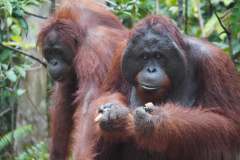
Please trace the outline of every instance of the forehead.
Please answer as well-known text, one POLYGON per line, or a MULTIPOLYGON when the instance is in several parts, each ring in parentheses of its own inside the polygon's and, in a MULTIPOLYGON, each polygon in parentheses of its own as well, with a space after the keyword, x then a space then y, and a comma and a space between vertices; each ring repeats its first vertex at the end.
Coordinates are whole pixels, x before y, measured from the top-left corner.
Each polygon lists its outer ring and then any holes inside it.
POLYGON ((134 35, 129 44, 131 47, 132 48, 138 48, 139 50, 146 51, 153 51, 158 50, 167 49, 171 48, 177 44, 175 42, 169 34, 160 32, 156 32, 152 30, 148 30, 147 32, 143 33, 138 33, 134 35))
POLYGON ((44 44, 48 43, 47 44, 51 45, 55 44, 59 41, 59 37, 56 32, 57 31, 52 30, 49 34, 44 36, 42 43, 44 44))

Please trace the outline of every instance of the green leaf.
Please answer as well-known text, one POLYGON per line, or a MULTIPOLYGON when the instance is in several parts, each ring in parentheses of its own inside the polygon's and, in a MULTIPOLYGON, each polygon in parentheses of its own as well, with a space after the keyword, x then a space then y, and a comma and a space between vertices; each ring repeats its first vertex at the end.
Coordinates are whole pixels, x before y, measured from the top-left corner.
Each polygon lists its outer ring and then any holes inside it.
POLYGON ((22 41, 22 37, 17 35, 16 36, 12 36, 11 39, 12 40, 16 42, 17 42, 21 43, 22 41))
POLYGON ((204 28, 206 35, 209 35, 219 23, 217 17, 215 15, 211 15, 213 16, 205 23, 204 28))
POLYGON ((230 17, 231 25, 235 40, 236 38, 237 40, 237 36, 240 31, 240 1, 236 2, 238 3, 233 7, 232 13, 230 17))
POLYGON ((26 64, 23 64, 22 66, 27 69, 30 70, 31 70, 31 66, 26 64))
MULTIPOLYGON (((24 135, 26 135, 30 132, 32 131, 32 126, 30 125, 26 125, 28 126, 25 126, 18 128, 13 131, 14 139, 18 139, 24 135)), ((11 143, 11 140, 12 132, 10 132, 6 134, 1 137, 0 138, 0 151, 7 145, 11 143)), ((25 159, 24 157, 23 159, 25 159)))
POLYGON ((3 3, 10 15, 12 15, 12 6, 10 2, 8 1, 10 0, 3 0, 3 3))
POLYGON ((13 53, 13 51, 8 49, 5 49, 0 55, 0 59, 1 61, 5 60, 5 58, 9 56, 9 55, 13 53))
POLYGON ((20 35, 21 31, 21 28, 17 25, 15 24, 10 27, 14 35, 20 35))
POLYGON ((38 2, 33 0, 31 0, 27 2, 26 5, 34 5, 38 7, 40 7, 38 2))
POLYGON ((28 25, 24 18, 21 16, 17 16, 19 17, 15 17, 17 18, 20 25, 21 27, 22 25, 23 30, 24 28, 24 30, 27 37, 28 31, 28 25))
POLYGON ((16 82, 17 78, 17 75, 12 71, 8 71, 6 72, 5 73, 6 77, 10 80, 14 82, 16 82))
POLYGON ((232 2, 232 0, 223 0, 225 6, 229 6, 232 2))
POLYGON ((26 4, 22 3, 24 4, 20 4, 22 5, 20 6, 22 10, 32 13, 34 13, 34 9, 30 8, 32 7, 26 6, 26 4))
POLYGON ((2 62, 1 66, 6 70, 8 69, 8 65, 7 64, 3 64, 2 62))
POLYGON ((23 68, 18 66, 14 66, 14 67, 23 78, 27 77, 26 76, 26 72, 23 68))
POLYGON ((0 29, 3 30, 5 26, 5 23, 1 23, 0 25, 0 29))
POLYGON ((16 46, 21 45, 17 42, 1 42, 5 45, 10 46, 16 46))
POLYGON ((17 91, 17 95, 20 96, 25 93, 26 93, 26 90, 24 89, 19 88, 17 91))
POLYGON ((12 17, 8 17, 7 20, 8 27, 9 26, 11 26, 13 21, 12 17))

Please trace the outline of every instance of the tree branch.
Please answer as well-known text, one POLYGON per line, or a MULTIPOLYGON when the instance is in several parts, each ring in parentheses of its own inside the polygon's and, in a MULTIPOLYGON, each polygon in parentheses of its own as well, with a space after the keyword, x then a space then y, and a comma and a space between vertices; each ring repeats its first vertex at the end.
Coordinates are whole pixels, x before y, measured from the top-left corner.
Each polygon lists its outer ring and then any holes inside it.
POLYGON ((200 4, 199 0, 196 0, 197 2, 198 13, 199 21, 200 26, 202 34, 202 38, 206 38, 206 33, 205 33, 203 21, 201 11, 200 4))
POLYGON ((10 46, 3 45, 1 42, 0 45, 1 46, 8 49, 12 50, 19 53, 29 57, 37 61, 42 64, 46 69, 47 67, 47 63, 46 63, 40 59, 34 56, 33 56, 26 52, 15 48, 10 46))
POLYGON ((183 11, 182 10, 183 0, 178 0, 178 11, 177 22, 177 26, 181 31, 182 27, 182 19, 183 19, 182 15, 183 11))
POLYGON ((187 34, 188 20, 188 0, 185 0, 185 34, 187 34))
POLYGON ((240 65, 240 62, 238 61, 233 61, 234 63, 240 65))
MULTIPOLYGON (((230 35, 227 34, 228 40, 229 50, 230 56, 232 60, 233 55, 232 42, 231 43, 232 34, 228 34, 230 35)), ((230 32, 231 33, 232 32, 230 23, 229 22, 228 29, 230 32)))
POLYGON ((25 11, 23 12, 29 15, 33 16, 44 19, 50 18, 46 16, 43 16, 35 14, 25 11))
POLYGON ((7 108, 7 109, 0 113, 0 117, 4 115, 5 114, 10 111, 11 108, 7 108))
POLYGON ((232 60, 233 60, 237 59, 240 55, 240 51, 237 52, 237 53, 233 55, 232 60))

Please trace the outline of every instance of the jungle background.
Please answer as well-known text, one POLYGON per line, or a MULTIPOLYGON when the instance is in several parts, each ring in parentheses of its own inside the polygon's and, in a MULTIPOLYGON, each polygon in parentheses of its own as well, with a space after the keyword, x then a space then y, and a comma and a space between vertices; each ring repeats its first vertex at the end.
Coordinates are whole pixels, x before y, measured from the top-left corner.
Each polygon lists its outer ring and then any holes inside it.
MULTIPOLYGON (((0 160, 11 159, 21 159, 19 160, 37 159, 44 160, 48 158, 49 124, 49 119, 47 114, 48 106, 50 106, 50 99, 49 101, 50 92, 53 82, 47 74, 46 68, 46 62, 42 57, 36 45, 36 36, 39 31, 40 24, 47 18, 51 16, 60 4, 60 0, 0 0, 0 160)), ((240 72, 240 45, 239 41, 240 37, 238 33, 240 32, 240 1, 234 0, 131 0, 98 0, 98 2, 105 6, 119 17, 124 26, 130 30, 139 20, 145 17, 149 14, 154 14, 158 13, 166 15, 171 18, 174 22, 181 30, 183 34, 204 39, 213 43, 224 50, 236 65, 237 68, 240 72)))

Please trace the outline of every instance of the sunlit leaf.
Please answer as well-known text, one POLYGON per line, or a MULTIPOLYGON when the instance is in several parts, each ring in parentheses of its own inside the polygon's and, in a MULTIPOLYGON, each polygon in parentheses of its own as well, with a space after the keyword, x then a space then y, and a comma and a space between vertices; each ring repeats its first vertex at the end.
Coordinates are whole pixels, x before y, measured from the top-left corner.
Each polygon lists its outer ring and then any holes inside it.
POLYGON ((28 50, 30 48, 36 48, 36 43, 29 43, 31 44, 22 43, 24 50, 28 50))
POLYGON ((33 0, 31 0, 27 2, 26 5, 33 5, 39 7, 40 7, 38 2, 33 0))
POLYGON ((220 25, 217 29, 217 33, 221 35, 219 35, 219 37, 223 42, 224 40, 227 35, 226 33, 222 33, 224 30, 220 25), (220 34, 220 33, 221 33, 222 34, 220 34))
POLYGON ((22 10, 32 13, 34 13, 34 9, 33 9, 25 4, 24 3, 20 5, 22 6, 20 6, 22 10))
POLYGON ((7 20, 7 25, 10 26, 11 26, 13 21, 12 18, 13 17, 8 17, 7 20))
POLYGON ((237 39, 237 36, 240 31, 240 1, 236 2, 238 3, 233 7, 232 13, 230 17, 231 23, 230 21, 232 29, 234 36, 235 39, 237 39))
POLYGON ((22 37, 20 36, 13 36, 12 35, 11 40, 21 43, 22 41, 22 37))
POLYGON ((17 25, 15 24, 11 26, 11 29, 14 35, 20 35, 21 31, 21 28, 17 25))
POLYGON ((177 6, 173 6, 169 8, 169 11, 173 12, 172 13, 172 14, 176 14, 178 11, 178 7, 177 6))
POLYGON ((6 10, 10 13, 8 14, 12 15, 12 6, 10 2, 8 1, 10 0, 2 0, 3 3, 6 8, 6 10))
POLYGON ((5 73, 6 77, 10 80, 14 82, 16 82, 17 78, 17 75, 12 71, 8 71, 6 72, 5 73))
POLYGON ((23 78, 27 77, 26 76, 26 70, 25 72, 24 68, 18 66, 14 66, 14 67, 23 78))
POLYGON ((219 23, 216 16, 214 15, 212 15, 212 16, 207 22, 204 27, 204 28, 206 35, 209 35, 215 28, 219 23))
POLYGON ((20 87, 17 91, 17 95, 20 96, 25 93, 26 93, 26 89, 21 89, 20 87))
POLYGON ((5 58, 9 56, 9 55, 13 53, 13 51, 8 49, 5 49, 0 55, 0 59, 1 61, 5 60, 5 58))
POLYGON ((211 0, 211 3, 215 5, 219 3, 221 0, 211 0))
POLYGON ((223 0, 225 6, 229 6, 233 1, 231 0, 223 0))
POLYGON ((10 46, 18 46, 19 44, 19 42, 1 42, 5 45, 10 46))

